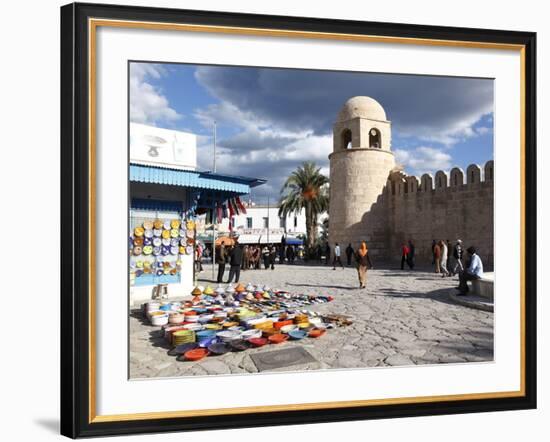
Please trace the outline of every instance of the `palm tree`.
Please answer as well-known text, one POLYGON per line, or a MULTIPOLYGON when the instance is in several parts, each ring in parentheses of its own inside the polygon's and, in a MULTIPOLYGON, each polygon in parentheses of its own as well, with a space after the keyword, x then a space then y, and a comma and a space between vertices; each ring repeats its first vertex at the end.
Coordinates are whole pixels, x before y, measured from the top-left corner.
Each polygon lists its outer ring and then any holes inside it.
POLYGON ((320 168, 313 162, 305 162, 293 172, 292 172, 283 185, 281 191, 281 198, 279 204, 279 216, 286 216, 293 213, 297 214, 305 209, 307 239, 306 243, 308 251, 314 247, 317 234, 317 219, 320 214, 328 210, 329 201, 327 187, 329 180, 326 176, 320 173, 320 168))

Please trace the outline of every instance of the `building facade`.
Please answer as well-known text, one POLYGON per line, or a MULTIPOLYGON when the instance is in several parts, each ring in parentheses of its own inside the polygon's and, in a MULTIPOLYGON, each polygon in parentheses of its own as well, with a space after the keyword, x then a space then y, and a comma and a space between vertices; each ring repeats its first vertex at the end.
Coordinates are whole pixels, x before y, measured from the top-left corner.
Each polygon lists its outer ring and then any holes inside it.
POLYGON ((456 167, 449 172, 439 171, 434 176, 426 174, 419 178, 406 175, 396 166, 391 147, 391 125, 381 105, 370 97, 353 97, 345 103, 334 125, 334 149, 330 156, 330 207, 329 240, 332 245, 337 242, 343 244, 352 243, 356 248, 362 240, 366 241, 373 258, 384 261, 400 259, 400 245, 410 239, 415 243, 417 258, 425 263, 431 262, 431 248, 433 240, 449 240, 453 243, 461 238, 466 246, 475 245, 484 262, 491 267, 493 262, 493 196, 494 162, 489 160, 483 167, 473 164, 467 167, 466 173, 456 167))
MULTIPOLYGON (((219 231, 223 233, 233 232, 239 235, 239 242, 244 244, 259 243, 280 243, 283 236, 286 238, 296 238, 307 233, 306 226, 305 210, 285 216, 279 216, 279 206, 258 205, 253 203, 245 203, 247 214, 242 213, 233 217, 231 229, 230 228, 230 221, 226 218, 219 226, 219 231)), ((321 224, 323 219, 327 217, 326 213, 319 216, 318 223, 321 224)))

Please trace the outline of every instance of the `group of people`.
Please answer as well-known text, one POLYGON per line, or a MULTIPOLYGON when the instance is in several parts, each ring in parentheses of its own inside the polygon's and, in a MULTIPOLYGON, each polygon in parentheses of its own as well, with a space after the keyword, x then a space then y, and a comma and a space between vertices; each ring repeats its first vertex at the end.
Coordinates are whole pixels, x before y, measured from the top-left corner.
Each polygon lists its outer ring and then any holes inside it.
POLYGON ((433 240, 432 245, 432 264, 436 273, 440 273, 444 277, 459 276, 459 286, 457 287, 459 294, 463 296, 467 294, 469 290, 467 282, 478 279, 483 278, 483 263, 474 246, 471 246, 466 249, 467 255, 465 264, 463 264, 464 254, 464 248, 462 240, 458 239, 453 246, 449 240, 441 240, 439 241, 433 240))
MULTIPOLYGON (((227 283, 239 282, 240 270, 260 269, 263 263, 264 268, 274 270, 277 257, 282 264, 286 260, 289 264, 293 264, 298 255, 294 246, 258 245, 241 245, 236 242, 232 245, 225 245, 223 241, 216 249, 216 263, 218 267, 217 282, 222 284, 226 266, 229 266, 229 275, 227 283)), ((467 281, 481 278, 483 274, 483 264, 474 246, 467 249, 468 257, 465 265, 463 264, 464 250, 462 240, 458 239, 453 247, 449 240, 432 241, 432 255, 435 272, 445 277, 458 275, 460 282, 458 288, 462 296, 469 291, 467 281)), ((350 242, 345 250, 348 266, 352 266, 352 259, 357 269, 360 288, 365 288, 367 270, 373 267, 365 241, 361 241, 359 249, 354 250, 350 242)), ((410 270, 414 269, 416 249, 413 240, 401 244, 401 269, 404 270, 406 264, 410 270)), ((340 245, 336 242, 332 250, 327 243, 325 249, 325 264, 329 263, 331 254, 333 270, 336 270, 336 266, 344 267, 340 245)))
POLYGON ((464 271, 463 261, 464 251, 462 240, 458 239, 453 246, 449 240, 432 241, 432 265, 434 265, 435 273, 440 273, 444 277, 448 277, 456 275, 464 271))
POLYGON ((265 270, 269 269, 274 270, 277 259, 279 263, 284 263, 285 259, 290 264, 294 264, 296 259, 300 257, 301 253, 294 245, 282 246, 277 246, 273 244, 265 245, 241 245, 236 241, 231 245, 227 245, 222 241, 219 247, 216 247, 216 252, 215 261, 218 266, 217 282, 222 284, 226 266, 229 265, 229 275, 228 284, 234 281, 239 283, 240 274, 240 270, 261 269, 262 263, 265 270))
MULTIPOLYGON (((352 260, 354 260, 358 272, 359 286, 361 288, 366 288, 366 280, 367 270, 373 267, 368 253, 368 249, 365 241, 362 241, 357 251, 355 251, 350 242, 345 250, 348 267, 352 265, 352 260)), ((335 243, 332 252, 333 259, 332 260, 333 270, 336 270, 337 265, 343 269, 344 265, 341 258, 341 249, 339 243, 335 243)), ((325 252, 326 264, 330 261, 331 250, 327 243, 325 252)))

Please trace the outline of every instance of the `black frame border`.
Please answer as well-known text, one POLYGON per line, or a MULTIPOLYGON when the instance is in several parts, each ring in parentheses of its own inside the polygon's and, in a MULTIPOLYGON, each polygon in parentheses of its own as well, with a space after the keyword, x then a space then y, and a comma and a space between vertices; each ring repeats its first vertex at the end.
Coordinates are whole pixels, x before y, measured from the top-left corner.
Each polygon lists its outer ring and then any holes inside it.
POLYGON ((61 236, 61 434, 71 438, 112 435, 236 428, 418 416, 526 409, 536 408, 536 243, 536 199, 537 189, 536 166, 536 33, 525 32, 356 21, 143 7, 74 3, 61 7, 61 236), (525 396, 517 397, 355 407, 208 416, 89 423, 89 347, 88 343, 89 325, 89 244, 88 239, 89 213, 88 108, 88 18, 191 24, 368 35, 524 45, 525 113, 525 215, 525 319, 525 396))

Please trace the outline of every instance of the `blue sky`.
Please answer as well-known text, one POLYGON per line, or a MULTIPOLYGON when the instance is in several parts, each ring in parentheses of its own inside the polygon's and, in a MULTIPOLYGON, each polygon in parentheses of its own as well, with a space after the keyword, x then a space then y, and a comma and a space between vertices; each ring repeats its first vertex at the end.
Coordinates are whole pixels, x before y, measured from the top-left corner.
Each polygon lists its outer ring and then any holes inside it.
POLYGON ((419 176, 441 170, 449 171, 454 165, 465 169, 471 163, 483 164, 493 158, 493 80, 386 74, 263 68, 172 64, 130 63, 130 120, 136 122, 191 132, 198 134, 198 161, 200 170, 211 170, 213 158, 213 121, 217 122, 218 172, 266 178, 269 182, 255 190, 252 196, 257 202, 265 202, 268 196, 274 201, 279 198, 281 185, 290 172, 306 160, 314 160, 328 175, 328 155, 332 150, 332 125, 342 105, 352 96, 365 95, 374 98, 383 106, 392 125, 392 151, 407 173, 419 176))

